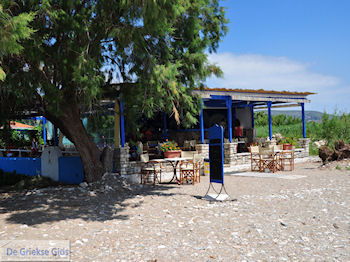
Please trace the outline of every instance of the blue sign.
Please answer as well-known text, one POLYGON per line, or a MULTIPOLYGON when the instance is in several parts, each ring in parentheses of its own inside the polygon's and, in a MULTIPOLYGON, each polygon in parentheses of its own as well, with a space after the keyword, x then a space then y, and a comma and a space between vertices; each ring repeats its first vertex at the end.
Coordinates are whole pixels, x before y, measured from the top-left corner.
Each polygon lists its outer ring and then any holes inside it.
POLYGON ((210 173, 210 182, 219 183, 223 184, 224 182, 224 131, 223 127, 218 125, 215 125, 208 129, 209 135, 209 151, 210 173))

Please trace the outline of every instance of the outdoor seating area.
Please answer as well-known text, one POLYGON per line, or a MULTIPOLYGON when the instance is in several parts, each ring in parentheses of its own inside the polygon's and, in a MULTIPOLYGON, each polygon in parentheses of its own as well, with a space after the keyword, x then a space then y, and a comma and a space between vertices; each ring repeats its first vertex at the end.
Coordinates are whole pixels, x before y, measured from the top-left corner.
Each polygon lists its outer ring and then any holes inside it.
POLYGON ((141 184, 147 184, 168 183, 187 184, 191 184, 193 185, 200 182, 200 177, 201 171, 203 167, 204 162, 203 158, 194 151, 184 151, 180 157, 175 157, 154 159, 150 160, 148 154, 141 154, 141 165, 140 180, 141 184), (164 179, 164 175, 171 173, 171 179, 164 179))
POLYGON ((294 148, 290 149, 284 150, 282 145, 273 145, 265 148, 258 146, 250 146, 251 160, 251 171, 266 172, 270 172, 274 173, 278 171, 294 171, 294 159, 295 161, 294 152, 294 148))

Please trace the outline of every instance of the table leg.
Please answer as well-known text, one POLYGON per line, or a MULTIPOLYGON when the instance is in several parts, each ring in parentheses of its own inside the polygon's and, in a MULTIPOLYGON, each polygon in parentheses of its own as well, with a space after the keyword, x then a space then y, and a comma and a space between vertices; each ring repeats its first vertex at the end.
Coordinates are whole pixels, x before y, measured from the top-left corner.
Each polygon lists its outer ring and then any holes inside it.
POLYGON ((175 182, 179 183, 179 180, 177 178, 177 174, 176 172, 177 166, 179 162, 179 161, 174 162, 174 163, 169 161, 173 167, 174 171, 174 174, 170 182, 169 183, 175 182))

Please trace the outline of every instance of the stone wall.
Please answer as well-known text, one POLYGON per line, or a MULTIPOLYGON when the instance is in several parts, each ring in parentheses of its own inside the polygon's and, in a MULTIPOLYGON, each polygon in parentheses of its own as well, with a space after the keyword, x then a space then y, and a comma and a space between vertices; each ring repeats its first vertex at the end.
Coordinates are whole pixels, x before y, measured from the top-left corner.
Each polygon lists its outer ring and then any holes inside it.
POLYGON ((115 148, 114 151, 113 161, 114 165, 113 168, 114 172, 118 172, 120 175, 124 175, 128 173, 128 170, 130 166, 129 163, 129 148, 130 147, 127 146, 123 147, 115 148))
POLYGON ((237 154, 237 149, 238 143, 236 142, 232 142, 234 143, 225 143, 224 146, 224 156, 225 158, 224 163, 228 165, 230 165, 235 161, 235 157, 237 154))
POLYGON ((198 144, 194 147, 196 147, 196 150, 200 156, 201 155, 205 160, 205 158, 209 158, 209 144, 198 144))
POLYGON ((304 156, 302 157, 308 157, 309 155, 309 145, 311 140, 308 138, 300 138, 298 142, 299 142, 300 149, 301 148, 305 149, 304 150, 304 156))

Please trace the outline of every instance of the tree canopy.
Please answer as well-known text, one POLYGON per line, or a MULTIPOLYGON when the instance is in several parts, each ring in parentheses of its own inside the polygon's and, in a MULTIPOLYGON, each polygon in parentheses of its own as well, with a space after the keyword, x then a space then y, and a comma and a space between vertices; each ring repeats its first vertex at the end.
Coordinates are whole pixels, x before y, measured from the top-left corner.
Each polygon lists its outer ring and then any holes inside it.
MULTIPOLYGON (((212 74, 220 75, 221 71, 218 67, 209 63, 207 59, 207 52, 214 52, 226 31, 226 21, 224 8, 220 6, 219 0, 93 0, 87 1, 61 0, 19 1, 4 1, 3 7, 12 19, 21 17, 30 23, 32 30, 27 33, 32 34, 30 39, 24 39, 29 34, 14 39, 19 41, 25 52, 11 56, 4 48, 2 66, 7 75, 5 81, 0 84, 1 89, 17 97, 16 104, 24 100, 26 105, 39 111, 58 127, 76 145, 86 166, 90 157, 91 169, 99 163, 91 160, 98 158, 98 154, 83 153, 84 149, 97 150, 88 140, 88 136, 80 121, 80 112, 89 108, 108 93, 118 94, 126 103, 126 115, 134 119, 142 114, 151 117, 157 110, 173 114, 175 118, 189 124, 197 122, 195 116, 198 111, 199 103, 191 94, 191 90, 202 86, 205 79, 212 74)), ((85 173, 90 172, 85 168, 85 173)), ((25 23, 20 26, 25 27, 25 23)))
POLYGON ((1 60, 4 56, 9 55, 17 55, 24 49, 20 43, 21 40, 28 38, 34 32, 27 24, 33 20, 34 14, 30 12, 31 13, 22 13, 17 16, 11 16, 7 11, 3 9, 2 3, 0 3, 0 81, 5 79, 6 75, 1 66, 2 62, 1 60))

